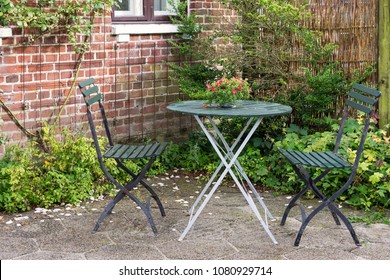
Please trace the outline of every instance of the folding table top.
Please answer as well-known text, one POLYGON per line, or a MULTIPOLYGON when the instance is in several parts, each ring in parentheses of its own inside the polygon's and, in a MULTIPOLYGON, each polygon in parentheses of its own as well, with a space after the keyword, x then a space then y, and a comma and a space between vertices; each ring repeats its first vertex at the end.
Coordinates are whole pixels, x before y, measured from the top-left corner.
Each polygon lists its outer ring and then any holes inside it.
POLYGON ((210 106, 204 105, 208 102, 205 100, 191 100, 187 101, 176 102, 171 104, 166 109, 173 111, 188 114, 202 116, 241 117, 269 117, 288 114, 292 112, 292 108, 289 106, 277 103, 258 101, 241 101, 235 106, 231 108, 223 108, 215 106, 210 106))

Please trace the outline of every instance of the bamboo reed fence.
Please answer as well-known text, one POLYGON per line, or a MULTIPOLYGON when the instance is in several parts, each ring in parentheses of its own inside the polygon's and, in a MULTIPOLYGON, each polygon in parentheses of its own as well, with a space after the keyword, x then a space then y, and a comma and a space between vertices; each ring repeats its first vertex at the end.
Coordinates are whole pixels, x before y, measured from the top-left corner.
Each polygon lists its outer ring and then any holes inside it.
MULTIPOLYGON (((332 43, 338 45, 333 55, 333 59, 340 62, 346 73, 352 73, 357 70, 364 71, 365 65, 376 65, 377 61, 378 53, 377 49, 378 43, 377 35, 378 31, 378 0, 295 0, 298 5, 306 2, 314 18, 304 23, 311 29, 320 31, 322 34, 322 39, 324 43, 332 43)), ((370 81, 373 83, 377 83, 377 74, 373 74, 370 81)))

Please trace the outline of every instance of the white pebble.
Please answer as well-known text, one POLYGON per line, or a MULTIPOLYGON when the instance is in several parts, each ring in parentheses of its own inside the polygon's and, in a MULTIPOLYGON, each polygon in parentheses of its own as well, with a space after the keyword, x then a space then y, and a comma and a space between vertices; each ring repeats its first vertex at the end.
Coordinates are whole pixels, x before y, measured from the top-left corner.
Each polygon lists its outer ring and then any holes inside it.
POLYGON ((18 221, 22 220, 26 220, 30 218, 28 216, 24 216, 22 217, 15 217, 14 220, 18 221))

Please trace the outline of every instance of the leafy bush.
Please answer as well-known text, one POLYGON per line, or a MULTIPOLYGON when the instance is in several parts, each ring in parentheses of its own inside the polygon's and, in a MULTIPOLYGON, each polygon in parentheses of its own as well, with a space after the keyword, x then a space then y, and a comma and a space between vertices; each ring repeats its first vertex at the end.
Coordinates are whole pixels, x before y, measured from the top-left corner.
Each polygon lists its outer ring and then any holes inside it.
MULTIPOLYGON (((23 148, 17 145, 8 147, 4 156, 0 163, 0 210, 10 212, 24 211, 36 206, 47 207, 62 203, 77 204, 90 198, 100 196, 112 189, 113 185, 105 179, 98 162, 92 139, 64 131, 62 141, 55 139, 49 128, 43 127, 44 139, 49 150, 48 154, 42 151, 35 142, 30 142, 27 147, 23 148)), ((128 180, 126 174, 118 170, 114 161, 109 160, 105 163, 111 173, 119 177, 121 181, 128 180)), ((130 161, 128 166, 134 170, 139 170, 138 166, 130 161)), ((100 140, 103 146, 104 141, 100 140)))
MULTIPOLYGON (((265 143, 254 137, 240 156, 239 161, 252 181, 258 185, 274 191, 275 195, 282 193, 296 193, 301 190, 303 184, 284 157, 278 152, 278 148, 306 151, 314 151, 333 150, 339 123, 334 120, 327 119, 332 131, 318 132, 308 135, 307 130, 294 125, 284 129, 285 133, 282 140, 277 140, 270 138, 265 143)), ((357 208, 371 209, 380 208, 390 208, 390 138, 385 131, 372 126, 368 134, 359 168, 351 187, 341 196, 339 200, 357 208)), ((361 127, 360 120, 349 119, 346 124, 345 133, 339 152, 344 157, 353 162, 360 138, 360 131, 361 127)), ((331 195, 346 182, 350 174, 350 169, 335 169, 330 172, 318 185, 325 195, 331 195)), ((210 170, 218 164, 218 159, 201 168, 210 170)), ((312 169, 315 175, 319 175, 322 170, 318 169, 312 169)), ((314 197, 309 191, 308 196, 314 197)))
POLYGON ((300 82, 293 86, 288 92, 285 100, 282 100, 282 102, 290 105, 293 109, 292 116, 293 123, 299 126, 304 126, 312 132, 330 130, 330 125, 329 118, 336 118, 342 114, 342 107, 337 106, 345 98, 345 94, 349 91, 352 85, 356 83, 361 83, 367 79, 376 69, 372 66, 367 66, 363 72, 356 71, 351 75, 347 75, 338 62, 327 62, 321 67, 315 70, 307 68, 303 68, 303 75, 298 78, 300 82))
POLYGON ((195 171, 204 169, 208 169, 208 165, 212 164, 217 161, 218 157, 215 153, 212 147, 209 143, 205 135, 197 132, 193 132, 189 137, 189 140, 183 143, 177 144, 171 143, 161 157, 161 163, 167 170, 171 170, 175 168, 183 168, 188 171, 195 171))
MULTIPOLYGON (((352 186, 340 197, 340 201, 343 201, 358 208, 362 208, 369 209, 376 206, 381 207, 389 207, 390 203, 390 139, 385 130, 379 130, 372 127, 368 134, 359 168, 352 186)), ((338 127, 338 123, 332 126, 334 131, 320 132, 309 135, 305 135, 305 133, 293 132, 286 135, 285 139, 276 143, 274 153, 266 158, 264 158, 265 163, 261 162, 255 169, 261 168, 264 172, 255 178, 255 180, 276 191, 280 191, 285 193, 296 192, 301 189, 301 182, 293 171, 291 167, 279 154, 276 148, 293 149, 308 151, 332 150, 335 139, 335 133, 338 127), (267 166, 267 172, 264 171, 264 166, 267 166)), ((344 137, 340 149, 340 154, 352 162, 354 158, 360 138, 360 125, 358 121, 351 119, 347 123, 344 137)), ((330 172, 318 185, 325 195, 329 195, 335 192, 348 178, 350 173, 348 169, 335 169, 330 172)), ((320 174, 321 170, 313 170, 316 175, 320 174)))
MULTIPOLYGON (((100 169, 92 139, 64 131, 62 141, 57 140, 44 128, 46 142, 50 152, 44 153, 32 141, 25 149, 16 145, 7 148, 5 156, 0 161, 0 211, 14 212, 28 210, 35 206, 48 207, 62 203, 78 204, 82 201, 108 193, 112 190, 113 185, 106 180, 100 169)), ((278 141, 270 136, 267 142, 260 142, 255 136, 240 156, 239 161, 253 182, 260 186, 273 190, 275 194, 286 193, 295 193, 302 188, 302 184, 291 167, 279 153, 276 148, 294 149, 310 151, 332 149, 338 124, 334 120, 331 125, 334 131, 318 132, 309 135, 306 130, 293 125, 284 129, 286 134, 283 140, 278 141)), ((359 170, 351 187, 341 196, 340 200, 358 208, 372 209, 378 208, 390 208, 390 138, 384 130, 379 130, 372 127, 368 134, 359 170)), ((190 136, 189 141, 178 144, 170 144, 163 155, 153 164, 149 174, 159 174, 175 168, 182 168, 188 171, 204 170, 210 174, 215 170, 220 161, 207 139, 202 133, 193 132, 190 136)), ((357 121, 348 120, 345 135, 340 150, 343 155, 351 159, 357 148, 360 126, 357 121)), ((348 178, 349 173, 347 169, 332 171, 318 186, 327 196, 338 189, 348 178)), ((122 182, 126 182, 129 178, 125 173, 117 169, 114 161, 109 160, 105 163, 110 172, 122 182)), ((145 163, 128 161, 127 166, 136 172, 145 163)), ((236 127, 240 123, 225 120, 224 127, 236 127)), ((320 170, 312 170, 319 175, 320 170)))

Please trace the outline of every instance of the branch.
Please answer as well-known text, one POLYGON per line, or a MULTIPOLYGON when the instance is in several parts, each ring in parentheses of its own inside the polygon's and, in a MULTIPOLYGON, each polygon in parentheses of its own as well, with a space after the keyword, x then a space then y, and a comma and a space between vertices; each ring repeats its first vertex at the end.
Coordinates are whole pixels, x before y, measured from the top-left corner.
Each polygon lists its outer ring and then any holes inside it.
POLYGON ((25 128, 16 117, 12 112, 8 106, 0 99, 0 105, 5 111, 18 128, 20 128, 23 133, 29 138, 33 138, 38 137, 38 135, 33 133, 32 133, 25 128))
MULTIPOLYGON (((78 78, 82 63, 84 61, 85 51, 86 53, 86 48, 83 48, 82 52, 80 53, 80 57, 77 63, 76 70, 75 68, 76 73, 73 80, 72 85, 69 92, 66 97, 66 98, 59 111, 54 122, 55 125, 58 122, 63 110, 68 102, 68 101, 74 90, 78 78)), ((90 37, 89 35, 85 37, 84 41, 84 45, 87 43, 90 37)))

